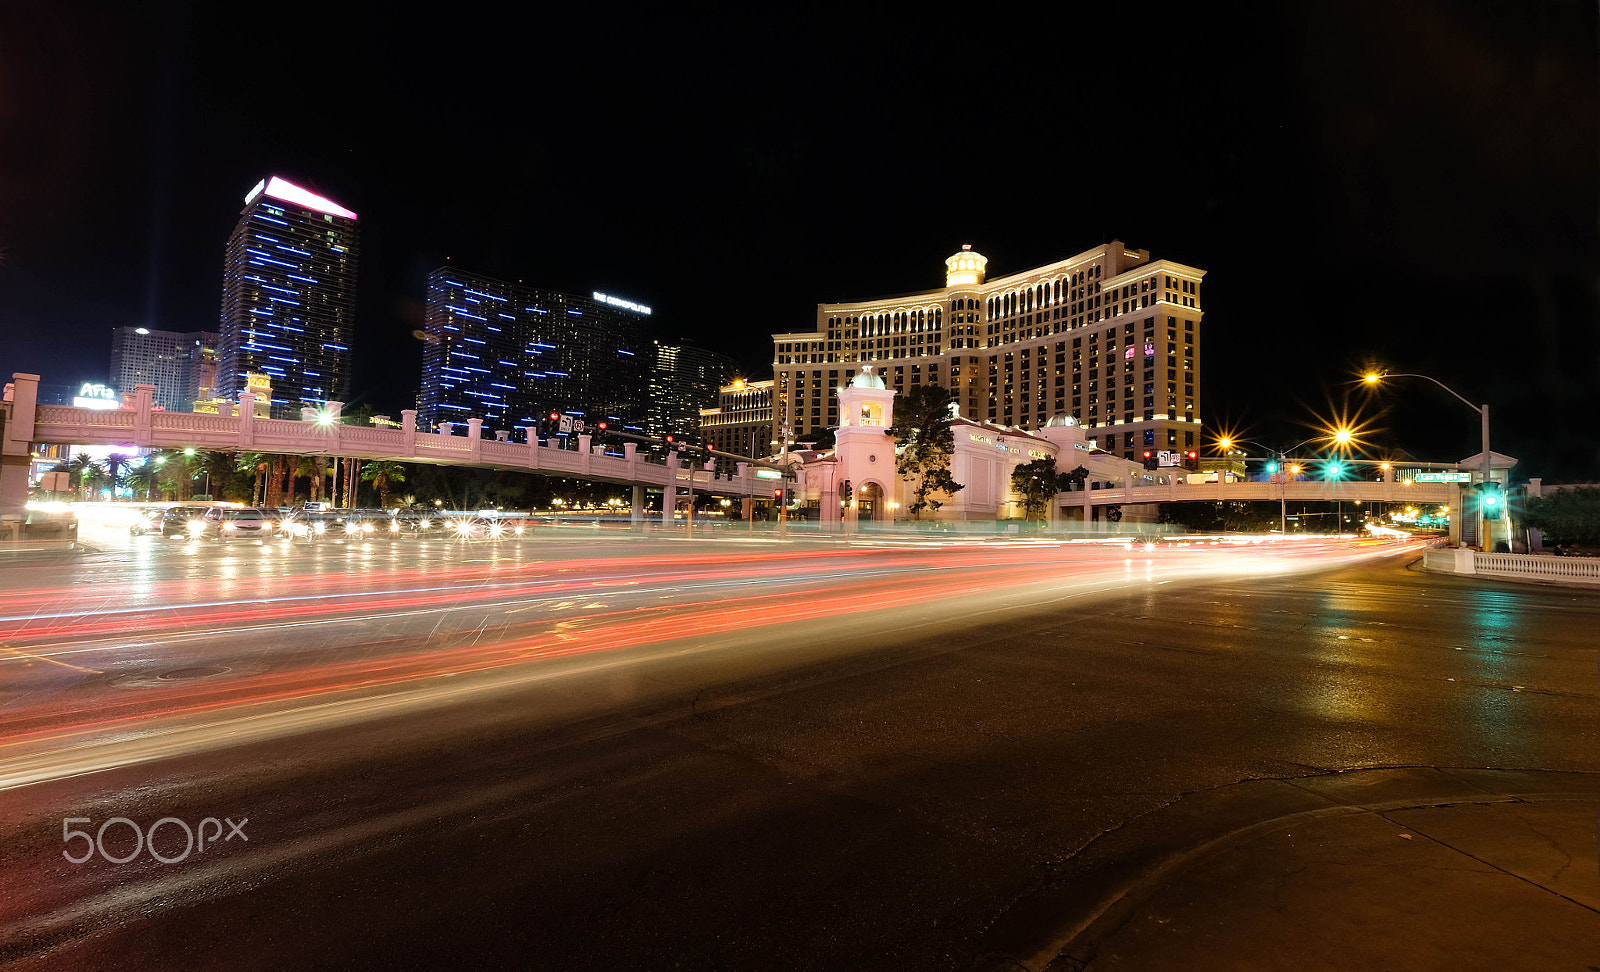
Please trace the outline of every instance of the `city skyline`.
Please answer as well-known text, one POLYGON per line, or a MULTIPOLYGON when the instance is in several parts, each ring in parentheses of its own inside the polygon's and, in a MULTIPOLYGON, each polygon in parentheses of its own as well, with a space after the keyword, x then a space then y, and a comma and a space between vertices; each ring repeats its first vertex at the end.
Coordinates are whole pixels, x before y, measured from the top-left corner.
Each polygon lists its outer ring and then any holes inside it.
MULTIPOLYGON (((216 215, 267 170, 362 213, 362 275, 351 400, 391 413, 407 404, 418 371, 425 274, 445 263, 563 293, 609 292, 651 305, 676 335, 737 359, 750 379, 764 378, 773 334, 808 327, 819 304, 925 289, 930 265, 970 242, 1002 277, 1115 239, 1208 271, 1207 428, 1281 445, 1305 438, 1309 421, 1347 410, 1371 423, 1376 445, 1453 459, 1477 451, 1474 416, 1424 387, 1371 396, 1354 383, 1366 365, 1428 373, 1495 410, 1495 439, 1534 473, 1580 475, 1600 458, 1600 437, 1580 416, 1597 376, 1593 145, 1593 9, 1557 4, 1517 11, 1435 4, 1322 11, 1261 6, 1238 12, 1249 29, 1196 10, 1169 14, 1134 32, 1140 42, 1187 38, 1148 73, 1096 90, 1121 55, 1091 50, 1061 62, 1012 56, 1004 43, 967 43, 955 24, 906 24, 875 14, 840 28, 784 12, 642 12, 611 26, 605 68, 573 50, 548 53, 537 89, 491 57, 451 53, 457 27, 429 37, 373 32, 359 13, 330 13, 324 27, 347 40, 340 99, 322 98, 322 80, 288 53, 281 72, 239 77, 229 59, 240 15, 170 4, 148 20, 27 4, 5 15, 10 34, 39 37, 38 50, 78 50, 53 73, 23 58, 3 67, 26 93, 35 74, 58 82, 11 120, 7 136, 38 145, 38 162, 8 162, 0 359, 67 385, 106 353, 94 346, 111 327, 212 331, 226 222, 216 215), (964 51, 953 71, 891 68, 894 50, 964 51), (525 132, 502 122, 506 109, 538 104, 525 132), (419 148, 429 126, 456 139, 448 148, 419 148), (267 101, 296 109, 272 114, 241 110, 267 101), (409 70, 437 52, 440 70, 409 70)), ((1123 22, 1100 13, 1060 25, 1063 37, 1115 36, 1123 22)), ((583 36, 599 25, 568 11, 547 23, 552 36, 583 36)))

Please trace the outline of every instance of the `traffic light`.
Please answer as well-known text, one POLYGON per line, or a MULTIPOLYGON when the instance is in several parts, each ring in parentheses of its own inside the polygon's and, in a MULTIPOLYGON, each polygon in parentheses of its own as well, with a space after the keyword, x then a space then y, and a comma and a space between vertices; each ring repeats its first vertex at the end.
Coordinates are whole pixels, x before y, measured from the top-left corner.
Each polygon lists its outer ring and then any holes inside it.
POLYGON ((1482 516, 1489 518, 1498 518, 1503 515, 1505 507, 1504 498, 1500 483, 1491 481, 1478 484, 1475 488, 1478 493, 1479 510, 1482 516))
POLYGON ((1200 468, 1198 451, 1191 450, 1184 453, 1183 460, 1183 464, 1185 469, 1198 472, 1200 468))
POLYGON ((1343 470, 1343 464, 1337 461, 1332 461, 1327 464, 1325 468, 1325 478, 1330 479, 1337 479, 1342 478, 1343 470))
POLYGON ((1152 450, 1146 450, 1142 453, 1144 468, 1149 471, 1156 471, 1159 467, 1159 459, 1152 450))

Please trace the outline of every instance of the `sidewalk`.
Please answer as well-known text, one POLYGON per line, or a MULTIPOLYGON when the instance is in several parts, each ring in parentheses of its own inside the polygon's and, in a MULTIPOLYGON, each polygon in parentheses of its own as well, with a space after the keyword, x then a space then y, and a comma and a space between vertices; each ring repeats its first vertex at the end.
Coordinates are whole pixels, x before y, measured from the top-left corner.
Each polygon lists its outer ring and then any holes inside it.
POLYGON ((1600 774, 1403 768, 1360 771, 1292 780, 1254 781, 1186 797, 1094 842, 1074 859, 1073 873, 1016 904, 992 930, 980 969, 1085 970, 1406 970, 1600 970, 1600 774))

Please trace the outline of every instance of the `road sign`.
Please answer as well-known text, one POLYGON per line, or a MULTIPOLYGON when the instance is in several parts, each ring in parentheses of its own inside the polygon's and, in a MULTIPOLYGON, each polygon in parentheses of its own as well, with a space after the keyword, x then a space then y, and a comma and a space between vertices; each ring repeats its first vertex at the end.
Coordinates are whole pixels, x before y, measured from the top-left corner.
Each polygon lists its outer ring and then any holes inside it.
POLYGON ((1472 474, 1468 472, 1444 472, 1440 473, 1420 472, 1413 477, 1415 483, 1448 483, 1467 482, 1471 481, 1472 474))
POLYGON ((1182 461, 1182 453, 1170 451, 1161 451, 1157 453, 1159 465, 1163 467, 1175 467, 1181 465, 1182 461))

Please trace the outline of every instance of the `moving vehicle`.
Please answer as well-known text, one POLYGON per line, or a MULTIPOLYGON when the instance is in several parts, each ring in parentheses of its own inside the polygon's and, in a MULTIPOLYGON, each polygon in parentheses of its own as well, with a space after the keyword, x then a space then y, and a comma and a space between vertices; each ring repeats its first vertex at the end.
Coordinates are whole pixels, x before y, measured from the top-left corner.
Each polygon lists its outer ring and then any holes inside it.
POLYGON ((161 533, 165 510, 160 508, 152 508, 135 511, 135 518, 129 527, 130 536, 140 536, 153 533, 161 533))
POLYGON ((233 508, 213 507, 208 509, 202 518, 201 536, 205 538, 226 541, 242 539, 269 539, 273 533, 273 524, 269 514, 257 508, 233 508))
POLYGON ((160 523, 159 531, 163 538, 197 536, 203 527, 203 517, 209 508, 201 506, 178 506, 165 510, 160 523))

